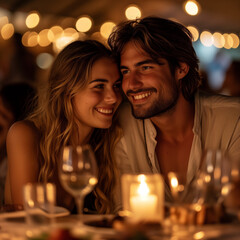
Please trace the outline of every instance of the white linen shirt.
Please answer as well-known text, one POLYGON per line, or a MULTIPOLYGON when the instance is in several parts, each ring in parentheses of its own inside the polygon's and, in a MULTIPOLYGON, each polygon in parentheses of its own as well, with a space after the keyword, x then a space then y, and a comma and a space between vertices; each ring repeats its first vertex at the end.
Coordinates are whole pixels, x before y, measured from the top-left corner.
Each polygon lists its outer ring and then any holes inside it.
MULTIPOLYGON (((236 98, 219 95, 211 95, 201 92, 197 92, 195 96, 195 111, 193 131, 194 135, 188 163, 187 178, 187 182, 191 181, 199 168, 202 152, 204 149, 218 149, 227 150, 230 156, 236 159, 240 158, 240 98, 236 98)), ((161 173, 157 158, 155 151, 156 145, 156 130, 150 119, 141 120, 133 118, 131 111, 131 107, 129 103, 124 103, 120 109, 119 120, 121 126, 123 130, 123 136, 118 143, 114 153, 118 168, 121 175, 125 173, 136 174, 145 173, 161 173), (145 136, 144 136, 144 127, 145 129, 145 136)), ((121 210, 122 205, 120 192, 116 192, 115 211, 121 210)), ((167 186, 165 189, 165 197, 171 198, 167 186)), ((119 185, 116 191, 120 191, 119 185)))

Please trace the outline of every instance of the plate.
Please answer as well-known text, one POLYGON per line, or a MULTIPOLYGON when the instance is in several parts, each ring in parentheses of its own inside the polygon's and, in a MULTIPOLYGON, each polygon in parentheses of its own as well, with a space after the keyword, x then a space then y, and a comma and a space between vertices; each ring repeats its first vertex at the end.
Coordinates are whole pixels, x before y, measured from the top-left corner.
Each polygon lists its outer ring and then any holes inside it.
MULTIPOLYGON (((36 213, 40 214, 39 213, 47 217, 61 217, 69 215, 70 213, 67 209, 59 206, 55 206, 54 209, 54 213, 52 214, 48 213, 46 210, 42 209, 38 209, 37 208, 36 213)), ((18 218, 22 218, 26 216, 26 211, 22 210, 24 211, 18 211, 8 212, 0 213, 0 219, 5 219, 18 218)))
POLYGON ((115 216, 113 215, 84 215, 84 220, 83 224, 81 228, 76 228, 74 229, 74 233, 78 234, 78 230, 80 232, 84 230, 85 232, 94 234, 98 234, 102 236, 109 237, 114 236, 118 233, 117 232, 114 228, 112 228, 113 219, 115 219, 115 216))

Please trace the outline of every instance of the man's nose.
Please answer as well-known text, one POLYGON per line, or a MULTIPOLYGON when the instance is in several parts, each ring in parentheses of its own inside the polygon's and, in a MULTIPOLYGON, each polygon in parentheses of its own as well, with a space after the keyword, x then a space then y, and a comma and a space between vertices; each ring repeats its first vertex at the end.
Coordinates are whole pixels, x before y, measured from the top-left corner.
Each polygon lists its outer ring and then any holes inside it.
POLYGON ((141 76, 136 72, 132 72, 128 77, 128 78, 124 80, 123 78, 123 84, 127 87, 128 91, 129 89, 133 90, 141 88, 143 85, 141 76))

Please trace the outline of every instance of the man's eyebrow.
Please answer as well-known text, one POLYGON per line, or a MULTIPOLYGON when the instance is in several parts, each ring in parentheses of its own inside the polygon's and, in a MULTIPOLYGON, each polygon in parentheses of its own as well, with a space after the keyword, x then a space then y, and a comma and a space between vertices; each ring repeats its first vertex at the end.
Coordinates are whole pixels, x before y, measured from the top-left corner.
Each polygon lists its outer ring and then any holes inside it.
POLYGON ((96 82, 108 82, 108 80, 104 79, 95 79, 91 81, 90 80, 89 84, 96 82))
MULTIPOLYGON (((146 59, 148 60, 144 60, 139 62, 133 65, 136 67, 138 67, 142 65, 151 63, 152 64, 159 64, 157 62, 151 59, 146 59)), ((128 69, 128 67, 123 65, 119 67, 121 68, 119 69, 128 69)))

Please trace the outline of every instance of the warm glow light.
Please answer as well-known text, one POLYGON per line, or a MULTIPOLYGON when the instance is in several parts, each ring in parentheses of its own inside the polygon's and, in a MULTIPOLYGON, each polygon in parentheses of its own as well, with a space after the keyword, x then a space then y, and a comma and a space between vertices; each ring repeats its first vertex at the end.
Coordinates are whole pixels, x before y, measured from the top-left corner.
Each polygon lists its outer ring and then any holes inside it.
POLYGON ((9 20, 7 16, 2 16, 4 17, 0 17, 0 29, 5 25, 9 23, 9 20))
POLYGON ((170 183, 173 188, 176 188, 178 185, 178 181, 176 177, 174 177, 172 178, 170 183))
POLYGON ((93 177, 92 176, 89 180, 89 184, 94 186, 95 185, 96 185, 98 181, 97 178, 93 177))
POLYGON ((26 27, 25 20, 27 16, 27 14, 22 12, 15 12, 12 19, 12 23, 14 24, 16 31, 20 32, 24 32, 27 28, 26 27))
POLYGON ((204 238, 205 237, 205 233, 203 231, 199 231, 201 232, 198 232, 193 235, 194 239, 199 240, 204 238))
POLYGON ((56 41, 57 38, 62 35, 63 31, 63 28, 59 26, 54 26, 50 28, 48 32, 48 39, 52 42, 56 41))
POLYGON ((135 18, 139 18, 141 17, 141 13, 140 9, 136 6, 134 5, 130 5, 125 11, 125 15, 127 19, 132 20, 137 19, 135 18))
POLYGON ((38 35, 38 43, 41 47, 45 47, 49 45, 50 45, 51 41, 49 40, 48 35, 49 30, 47 29, 45 29, 41 31, 38 35))
POLYGON ((113 29, 116 25, 115 23, 111 22, 105 22, 100 28, 100 32, 102 36, 106 39, 108 38, 111 33, 113 29))
POLYGON ((64 28, 63 35, 66 36, 70 36, 75 40, 77 40, 79 35, 77 31, 73 28, 66 28, 65 30, 64 28))
POLYGON ((37 66, 42 69, 48 69, 51 65, 53 61, 53 56, 51 54, 47 53, 42 53, 38 55, 36 59, 37 66))
POLYGON ((199 12, 199 5, 196 1, 192 0, 188 0, 190 1, 185 2, 184 7, 186 12, 190 15, 194 16, 198 14, 199 12))
POLYGON ((64 36, 64 35, 56 39, 56 41, 54 43, 54 51, 57 52, 61 51, 63 48, 75 40, 70 36, 64 36))
POLYGON ((28 39, 27 43, 29 47, 33 47, 37 46, 38 42, 38 34, 35 32, 31 32, 30 34, 29 32, 28 39))
POLYGON ((32 32, 28 31, 24 33, 22 37, 22 44, 27 47, 28 47, 28 40, 29 34, 32 32))
POLYGON ((198 29, 193 26, 189 26, 187 27, 188 29, 191 33, 193 37, 193 40, 194 42, 198 40, 199 36, 199 31, 197 30, 198 29))
POLYGON ((40 18, 38 13, 34 12, 35 13, 31 13, 27 16, 26 21, 26 26, 29 28, 33 28, 37 26, 39 24, 40 18))
POLYGON ((203 31, 200 36, 200 40, 203 45, 207 47, 208 47, 212 46, 213 42, 213 37, 211 33, 207 31, 203 31))
POLYGON ((218 48, 223 48, 224 44, 225 44, 225 40, 222 34, 218 32, 215 32, 213 35, 213 45, 218 48))
POLYGON ((95 32, 91 35, 91 39, 96 40, 102 42, 106 41, 105 40, 101 34, 99 33, 101 32, 95 32))
POLYGON ((145 181, 143 181, 145 180, 141 181, 137 191, 140 197, 141 196, 147 196, 148 195, 150 190, 149 189, 145 181))
POLYGON ((11 38, 14 33, 14 28, 13 24, 9 23, 7 24, 6 24, 2 27, 1 32, 2 38, 5 40, 9 39, 10 38, 11 38))
POLYGON ((228 49, 232 48, 233 44, 233 39, 229 34, 225 33, 224 35, 223 33, 223 36, 225 40, 224 48, 228 49))
POLYGON ((90 30, 92 26, 92 19, 91 21, 90 17, 86 17, 88 16, 84 17, 80 17, 77 21, 76 24, 76 29, 80 32, 86 32, 90 30))
POLYGON ((233 43, 232 48, 237 48, 239 45, 239 38, 236 34, 232 33, 230 34, 229 34, 232 38, 233 39, 233 43))

